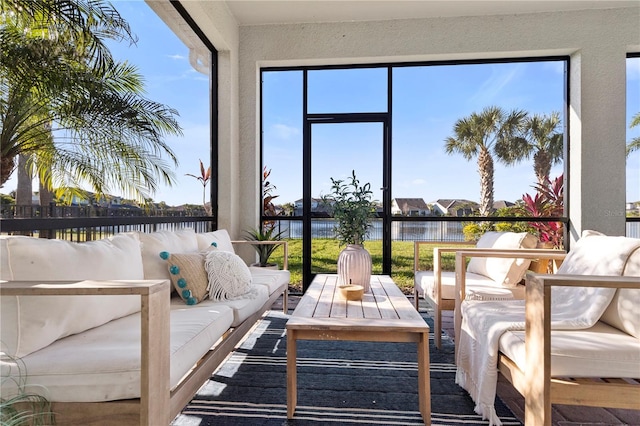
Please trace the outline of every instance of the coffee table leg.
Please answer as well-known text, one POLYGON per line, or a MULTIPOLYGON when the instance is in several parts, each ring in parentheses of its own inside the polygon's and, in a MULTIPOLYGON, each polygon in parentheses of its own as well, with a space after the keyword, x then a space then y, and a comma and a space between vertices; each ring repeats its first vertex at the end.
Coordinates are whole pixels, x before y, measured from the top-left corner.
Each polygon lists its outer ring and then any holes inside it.
POLYGON ((429 360, 429 333, 420 333, 420 340, 418 343, 418 380, 419 402, 419 408, 425 425, 431 425, 431 406, 429 360))
POLYGON ((287 418, 292 420, 297 403, 297 371, 296 360, 297 352, 295 331, 288 329, 287 332, 287 418))

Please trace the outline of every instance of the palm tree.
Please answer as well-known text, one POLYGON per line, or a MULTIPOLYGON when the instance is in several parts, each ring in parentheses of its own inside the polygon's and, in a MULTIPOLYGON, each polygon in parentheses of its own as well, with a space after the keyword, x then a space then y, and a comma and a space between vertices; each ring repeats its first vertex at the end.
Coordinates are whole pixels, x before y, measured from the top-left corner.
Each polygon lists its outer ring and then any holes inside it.
POLYGON ((116 189, 141 200, 156 190, 160 181, 170 185, 174 179, 171 163, 177 165, 177 158, 164 140, 167 135, 182 134, 176 118, 177 111, 143 97, 143 80, 133 65, 114 62, 102 38, 135 41, 127 24, 109 4, 92 0, 56 0, 48 1, 14 0, 3 4, 3 20, 0 32, 0 145, 2 160, 0 175, 0 187, 4 184, 14 170, 16 156, 20 154, 30 155, 32 166, 47 188, 58 188, 58 196, 88 183, 98 195, 116 189))
MULTIPOLYGON (((626 155, 627 157, 636 150, 640 150, 640 135, 630 140, 627 145, 626 150, 626 155)), ((629 126, 631 128, 638 126, 640 126, 640 112, 633 116, 632 120, 629 126)))
POLYGON ((552 165, 561 162, 563 157, 563 134, 560 128, 561 124, 560 113, 553 112, 549 115, 535 115, 527 117, 523 122, 521 135, 506 139, 496 145, 496 155, 506 164, 514 164, 533 155, 534 165, 534 171, 539 185, 543 185, 548 181, 552 165))
POLYGON ((474 112, 470 116, 457 120, 453 129, 455 136, 445 138, 445 150, 448 154, 461 153, 465 159, 470 160, 477 156, 478 170, 480 177, 480 214, 484 216, 489 215, 493 207, 494 191, 494 163, 493 154, 497 145, 513 137, 517 134, 527 114, 521 110, 513 110, 507 113, 498 106, 486 107, 480 114, 474 112))

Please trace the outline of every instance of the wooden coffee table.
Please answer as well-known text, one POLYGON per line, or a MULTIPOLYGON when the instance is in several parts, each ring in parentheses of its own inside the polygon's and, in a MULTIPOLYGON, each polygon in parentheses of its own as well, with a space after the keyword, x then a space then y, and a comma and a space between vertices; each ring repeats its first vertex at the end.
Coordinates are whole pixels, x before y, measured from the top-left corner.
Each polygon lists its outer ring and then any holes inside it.
POLYGON ((300 301, 286 324, 287 336, 287 418, 293 418, 297 403, 297 370, 296 361, 298 340, 366 341, 379 342, 417 342, 419 409, 425 424, 429 425, 431 412, 430 397, 429 353, 428 341, 429 327, 413 306, 388 275, 371 276, 371 290, 358 301, 347 301, 340 293, 337 283, 338 275, 318 274, 300 301))

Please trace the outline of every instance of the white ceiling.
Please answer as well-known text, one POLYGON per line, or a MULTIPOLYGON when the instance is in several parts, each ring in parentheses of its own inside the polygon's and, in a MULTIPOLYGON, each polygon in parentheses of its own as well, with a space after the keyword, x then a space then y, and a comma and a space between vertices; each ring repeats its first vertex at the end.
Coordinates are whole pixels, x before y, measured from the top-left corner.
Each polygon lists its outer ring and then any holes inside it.
POLYGON ((607 0, 594 1, 570 0, 557 1, 553 0, 495 0, 491 1, 481 0, 226 0, 227 6, 236 19, 239 25, 253 25, 295 23, 360 21, 465 16, 474 16, 508 14, 515 14, 627 7, 640 7, 640 0, 627 1, 607 0))

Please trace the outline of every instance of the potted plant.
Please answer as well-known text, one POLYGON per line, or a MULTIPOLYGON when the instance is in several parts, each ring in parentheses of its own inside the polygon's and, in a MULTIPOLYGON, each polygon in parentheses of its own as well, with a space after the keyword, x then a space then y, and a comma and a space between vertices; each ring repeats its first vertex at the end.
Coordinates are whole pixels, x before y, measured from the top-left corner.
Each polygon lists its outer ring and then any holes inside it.
POLYGON ((51 404, 46 397, 40 395, 35 393, 28 392, 25 387, 26 377, 24 376, 26 369, 22 360, 5 354, 5 361, 17 364, 17 369, 9 368, 8 372, 3 372, 2 382, 13 382, 15 385, 15 392, 5 392, 5 394, 0 396, 0 424, 3 426, 14 426, 27 425, 34 426, 55 424, 55 416, 51 408, 51 404))
MULTIPOLYGON (((281 241, 284 231, 276 232, 276 227, 272 224, 266 224, 261 228, 256 228, 245 231, 245 240, 257 242, 262 241, 281 241)), ((250 266, 268 267, 277 268, 277 264, 273 263, 269 263, 269 258, 278 246, 277 244, 252 244, 252 246, 257 252, 259 261, 250 266)))
POLYGON ((368 292, 372 265, 370 255, 363 245, 364 240, 371 225, 371 221, 375 216, 375 204, 372 200, 373 193, 370 189, 370 183, 360 184, 354 170, 347 182, 331 178, 332 184, 332 191, 327 203, 335 221, 335 232, 340 245, 347 245, 339 255, 337 268, 340 283, 346 285, 353 284, 362 285, 368 292))

